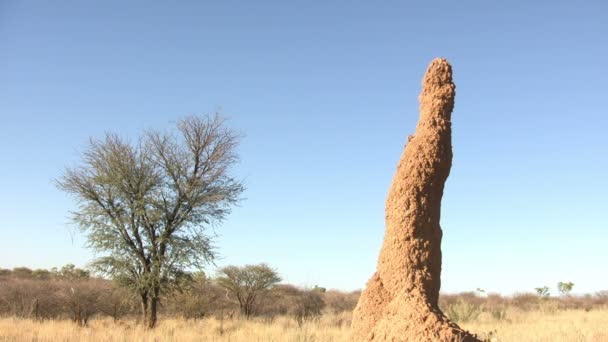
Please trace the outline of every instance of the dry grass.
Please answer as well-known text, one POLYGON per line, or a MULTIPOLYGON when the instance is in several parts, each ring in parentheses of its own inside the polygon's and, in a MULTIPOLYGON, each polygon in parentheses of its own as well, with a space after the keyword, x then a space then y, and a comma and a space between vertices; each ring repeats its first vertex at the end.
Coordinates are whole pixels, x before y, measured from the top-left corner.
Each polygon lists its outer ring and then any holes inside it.
POLYGON ((329 341, 347 341, 350 328, 350 314, 346 313, 342 315, 326 315, 316 321, 306 322, 300 327, 293 319, 286 317, 277 318, 272 321, 235 319, 222 321, 214 318, 199 320, 170 319, 162 320, 157 328, 151 331, 147 330, 131 321, 114 323, 111 319, 92 320, 88 327, 80 328, 71 322, 64 320, 39 322, 25 319, 11 318, 0 319, 0 341, 126 341, 235 341, 267 342, 298 341, 322 342, 329 341))
MULTIPOLYGON (((194 321, 175 319, 162 320, 158 328, 148 332, 131 321, 114 323, 111 319, 92 320, 89 327, 80 328, 68 321, 36 321, 13 318, 0 318, 0 341, 219 341, 252 341, 302 342, 349 341, 350 314, 326 315, 315 321, 306 323, 300 328, 293 319, 285 317, 278 318, 270 322, 259 319, 249 320, 238 319, 222 321, 212 318, 194 321)), ((588 312, 581 310, 558 311, 553 313, 545 313, 538 311, 526 312, 515 309, 509 309, 504 319, 498 320, 484 312, 474 320, 461 325, 466 328, 492 341, 608 341, 608 309, 592 310, 588 312)))
POLYGON ((533 311, 528 312, 515 309, 509 309, 506 314, 506 319, 496 320, 486 313, 482 313, 476 320, 461 324, 462 327, 474 332, 481 337, 491 341, 517 341, 546 342, 603 341, 608 341, 608 309, 601 309, 588 311, 582 310, 565 310, 553 312, 533 311))

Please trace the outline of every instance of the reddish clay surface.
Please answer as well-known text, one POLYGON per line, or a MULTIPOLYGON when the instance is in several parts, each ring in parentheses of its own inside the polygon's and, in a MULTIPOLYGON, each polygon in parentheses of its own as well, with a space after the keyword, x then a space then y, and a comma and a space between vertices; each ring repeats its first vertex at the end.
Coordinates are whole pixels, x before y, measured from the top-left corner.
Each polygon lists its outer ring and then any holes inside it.
POLYGON ((434 59, 428 68, 423 80, 420 98, 420 116, 414 137, 410 136, 400 160, 387 198, 385 211, 386 231, 375 274, 369 280, 354 312, 352 341, 480 341, 471 334, 463 330, 444 315, 437 306, 440 287, 442 231, 440 225, 440 211, 444 185, 450 171, 452 158, 451 133, 451 115, 454 104, 455 86, 452 80, 452 68, 446 59, 434 59))

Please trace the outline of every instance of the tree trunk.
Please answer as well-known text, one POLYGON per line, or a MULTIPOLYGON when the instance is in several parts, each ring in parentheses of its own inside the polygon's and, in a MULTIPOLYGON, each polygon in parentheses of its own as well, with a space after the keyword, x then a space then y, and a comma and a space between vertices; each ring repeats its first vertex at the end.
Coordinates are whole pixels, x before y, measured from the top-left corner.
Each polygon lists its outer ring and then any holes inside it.
POLYGON ((148 298, 147 293, 140 293, 141 301, 141 314, 142 322, 144 326, 147 326, 148 312, 148 298))
POLYGON ((35 319, 38 319, 39 317, 39 303, 38 298, 37 298, 33 300, 30 310, 29 316, 35 319))
POLYGON ((112 312, 111 316, 112 316, 114 322, 116 323, 118 320, 119 313, 118 312, 118 306, 117 304, 113 304, 112 308, 112 312))
POLYGON ((249 301, 247 301, 245 305, 245 315, 248 320, 252 314, 253 309, 252 308, 252 303, 249 301))
POLYGON ((149 295, 150 306, 149 319, 148 317, 147 327, 151 329, 155 327, 157 322, 157 310, 160 298, 160 287, 158 286, 154 286, 151 291, 149 295))
POLYGON ((157 312, 158 298, 154 296, 153 295, 150 299, 150 312, 147 326, 151 329, 155 327, 157 322, 157 312))
POLYGON ((240 303, 241 305, 241 314, 242 314, 248 319, 249 319, 253 312, 253 300, 250 294, 240 303))

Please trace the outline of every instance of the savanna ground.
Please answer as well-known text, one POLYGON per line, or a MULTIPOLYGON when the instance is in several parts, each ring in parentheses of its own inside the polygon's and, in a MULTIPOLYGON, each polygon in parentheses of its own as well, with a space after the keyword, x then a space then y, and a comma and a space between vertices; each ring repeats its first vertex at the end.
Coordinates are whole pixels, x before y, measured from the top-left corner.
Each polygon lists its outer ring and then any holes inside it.
MULTIPOLYGON (((0 341, 223 341, 276 341, 311 342, 348 341, 350 330, 350 312, 345 312, 340 314, 325 314, 317 318, 309 320, 300 325, 290 317, 285 316, 272 319, 253 318, 248 320, 236 318, 222 320, 215 318, 192 320, 168 318, 162 320, 156 329, 147 330, 133 320, 121 320, 116 322, 108 318, 93 319, 87 327, 80 327, 68 320, 46 320, 40 321, 9 317, 0 319, 0 341)), ((498 317, 489 312, 473 313, 475 317, 465 322, 460 322, 461 326, 477 334, 488 341, 608 341, 608 308, 588 310, 581 309, 563 310, 542 310, 526 311, 516 308, 509 308, 498 317)))

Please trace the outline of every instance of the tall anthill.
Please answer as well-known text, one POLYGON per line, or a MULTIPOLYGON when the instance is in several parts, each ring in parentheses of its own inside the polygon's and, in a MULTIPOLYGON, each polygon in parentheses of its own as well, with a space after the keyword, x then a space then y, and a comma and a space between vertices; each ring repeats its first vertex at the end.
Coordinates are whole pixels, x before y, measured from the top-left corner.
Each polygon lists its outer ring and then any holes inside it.
POLYGON ((354 312, 352 341, 480 341, 471 334, 463 330, 445 316, 437 306, 440 287, 442 231, 440 225, 440 211, 444 185, 450 171, 452 158, 451 131, 451 115, 454 104, 455 86, 452 80, 452 69, 447 60, 439 58, 432 61, 425 74, 420 97, 420 118, 414 135, 410 136, 401 157, 387 198, 385 211, 386 229, 383 245, 378 259, 377 270, 368 282, 354 312))

